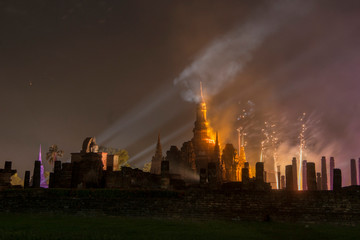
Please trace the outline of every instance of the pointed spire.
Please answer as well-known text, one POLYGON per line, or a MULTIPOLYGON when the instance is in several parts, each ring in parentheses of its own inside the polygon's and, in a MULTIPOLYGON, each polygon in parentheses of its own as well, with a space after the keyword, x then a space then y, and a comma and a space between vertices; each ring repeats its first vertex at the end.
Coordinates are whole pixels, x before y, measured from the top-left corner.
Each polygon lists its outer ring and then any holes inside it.
POLYGON ((45 173, 44 168, 42 161, 42 152, 41 145, 40 143, 39 151, 39 155, 38 159, 40 162, 40 187, 44 188, 48 188, 48 183, 47 185, 46 179, 44 173, 45 173))
POLYGON ((42 161, 41 149, 41 145, 40 143, 39 152, 39 157, 38 159, 41 163, 42 161))
POLYGON ((201 98, 201 102, 206 102, 204 100, 202 87, 202 83, 200 80, 200 92, 201 98))
POLYGON ((163 159, 161 143, 160 138, 160 132, 158 135, 158 139, 157 141, 155 153, 153 157, 152 158, 151 164, 150 173, 156 174, 160 174, 161 172, 161 163, 163 159))
POLYGON ((156 148, 155 156, 161 156, 162 158, 162 148, 160 138, 160 132, 158 135, 158 139, 157 143, 156 148))
POLYGON ((157 145, 160 145, 160 134, 159 132, 158 137, 157 145))

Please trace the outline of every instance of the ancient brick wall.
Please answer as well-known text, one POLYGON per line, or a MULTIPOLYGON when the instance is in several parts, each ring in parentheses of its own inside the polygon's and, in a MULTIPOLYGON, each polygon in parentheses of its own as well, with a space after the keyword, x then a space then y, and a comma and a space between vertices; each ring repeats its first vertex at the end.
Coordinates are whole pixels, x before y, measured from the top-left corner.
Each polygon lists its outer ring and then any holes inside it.
POLYGON ((272 192, 207 191, 196 189, 181 192, 159 191, 103 189, 91 190, 51 189, 16 189, 0 191, 0 212, 28 212, 43 213, 47 212, 56 213, 85 214, 97 214, 152 217, 179 218, 212 219, 243 220, 250 220, 263 221, 267 220, 282 221, 317 222, 330 222, 349 223, 360 222, 360 188, 336 192, 326 191, 302 192, 270 191, 272 192))

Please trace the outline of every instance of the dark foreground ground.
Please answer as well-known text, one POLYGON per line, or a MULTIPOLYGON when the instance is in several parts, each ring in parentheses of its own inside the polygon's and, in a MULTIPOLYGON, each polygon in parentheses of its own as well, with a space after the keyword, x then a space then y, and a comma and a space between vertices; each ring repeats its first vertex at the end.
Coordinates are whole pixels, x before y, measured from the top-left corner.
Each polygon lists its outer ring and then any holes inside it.
POLYGON ((211 221, 173 220, 141 218, 133 218, 102 216, 90 216, 54 215, 8 214, 0 213, 0 239, 68 239, 179 239, 183 240, 192 239, 264 239, 268 240, 275 239, 342 239, 357 239, 360 235, 360 225, 349 226, 345 226, 325 224, 297 224, 266 222, 211 221))

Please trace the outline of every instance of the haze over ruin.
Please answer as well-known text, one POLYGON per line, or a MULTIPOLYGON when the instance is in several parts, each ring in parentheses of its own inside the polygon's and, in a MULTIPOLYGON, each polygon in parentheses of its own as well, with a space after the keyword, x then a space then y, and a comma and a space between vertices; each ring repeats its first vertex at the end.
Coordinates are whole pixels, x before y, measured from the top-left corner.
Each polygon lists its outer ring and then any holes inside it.
MULTIPOLYGON (((208 106, 207 119, 214 135, 217 131, 221 150, 230 142, 239 153, 239 132, 244 144, 246 159, 254 169, 257 161, 262 161, 273 187, 281 182, 276 173, 279 166, 282 175, 294 156, 297 160, 298 174, 303 168, 302 160, 316 163, 316 172, 321 172, 321 157, 335 157, 336 167, 347 173, 351 172, 349 161, 360 156, 357 132, 360 127, 358 117, 360 108, 357 99, 358 81, 357 64, 359 60, 359 3, 353 0, 344 5, 336 1, 315 1, 311 2, 295 1, 283 3, 260 1, 231 1, 227 3, 212 1, 206 4, 177 1, 170 3, 144 3, 125 1, 120 3, 109 1, 54 3, 39 2, 39 9, 26 2, 19 4, 0 1, 1 11, 4 20, 0 24, 3 35, 0 43, 1 61, 1 134, 0 143, 3 150, 3 161, 10 161, 22 179, 26 170, 33 170, 33 161, 37 159, 39 144, 46 150, 54 143, 64 150, 63 162, 71 162, 71 153, 80 151, 79 145, 85 137, 95 136, 99 145, 125 149, 129 152, 129 165, 142 169, 153 157, 159 132, 164 155, 171 145, 181 148, 183 142, 192 139, 195 107, 200 95, 199 82, 204 84, 204 98, 208 106)), ((343 174, 343 186, 351 185, 350 174, 343 174)), ((53 167, 43 160, 45 172, 51 172, 53 167)), ((330 178, 329 163, 327 173, 330 178)))
POLYGON ((360 71, 360 0, 318 0, 140 0, 0 0, 0 239, 150 239, 205 239, 291 239, 295 240, 356 239, 360 237, 360 71))

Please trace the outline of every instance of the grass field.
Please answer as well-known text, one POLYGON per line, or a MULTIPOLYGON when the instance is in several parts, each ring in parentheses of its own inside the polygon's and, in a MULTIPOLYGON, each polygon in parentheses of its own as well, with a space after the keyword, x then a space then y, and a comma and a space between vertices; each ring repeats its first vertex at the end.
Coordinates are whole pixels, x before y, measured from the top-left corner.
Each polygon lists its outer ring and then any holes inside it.
POLYGON ((85 239, 89 240, 94 239, 179 239, 183 240, 194 239, 264 239, 268 240, 273 239, 339 239, 339 240, 360 238, 360 226, 347 226, 316 224, 297 224, 265 222, 244 222, 210 221, 174 220, 168 220, 99 216, 87 217, 81 216, 59 215, 2 214, 0 216, 0 239, 44 239, 48 240, 59 239, 85 239))

